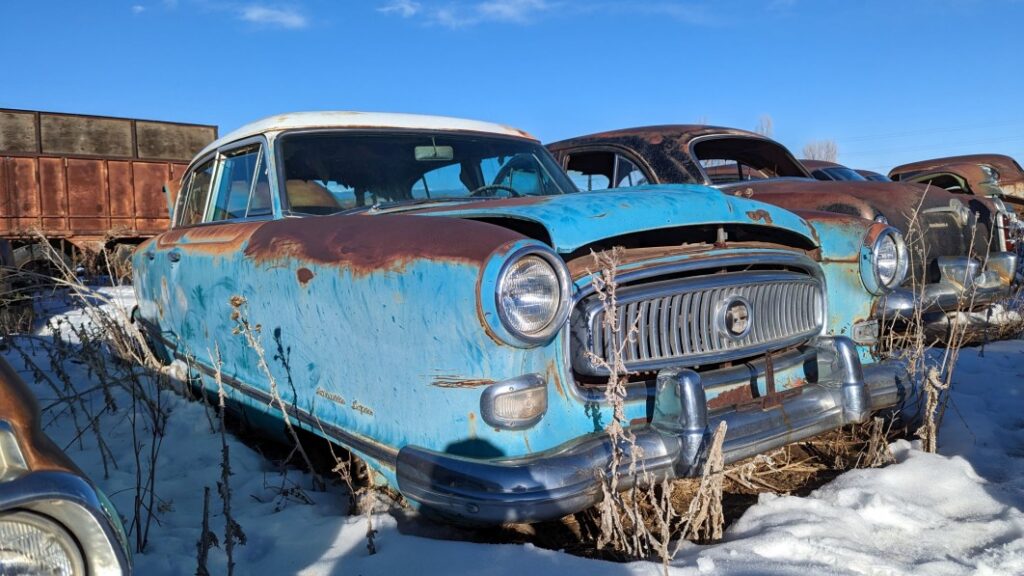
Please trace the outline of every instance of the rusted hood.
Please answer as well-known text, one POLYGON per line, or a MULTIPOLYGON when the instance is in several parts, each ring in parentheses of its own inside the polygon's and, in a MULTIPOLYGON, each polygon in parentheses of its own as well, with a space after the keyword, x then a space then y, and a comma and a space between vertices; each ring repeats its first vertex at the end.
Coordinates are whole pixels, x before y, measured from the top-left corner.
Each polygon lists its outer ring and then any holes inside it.
POLYGON ((739 182, 721 188, 725 192, 746 196, 795 210, 801 209, 837 212, 871 219, 880 214, 893 224, 906 232, 910 217, 919 209, 923 210, 948 207, 954 199, 987 218, 990 209, 987 203, 975 197, 955 194, 939 188, 906 183, 866 181, 840 181, 830 182, 805 179, 777 179, 773 180, 739 182))
POLYGON ((714 224, 742 224, 784 228, 802 235, 813 243, 813 232, 804 220, 787 210, 761 202, 724 194, 712 188, 694 185, 661 185, 578 193, 538 198, 521 198, 468 203, 452 208, 436 208, 417 212, 423 214, 485 219, 504 218, 530 221, 541 225, 548 231, 553 247, 560 252, 567 253, 597 241, 626 234, 657 229, 714 224))

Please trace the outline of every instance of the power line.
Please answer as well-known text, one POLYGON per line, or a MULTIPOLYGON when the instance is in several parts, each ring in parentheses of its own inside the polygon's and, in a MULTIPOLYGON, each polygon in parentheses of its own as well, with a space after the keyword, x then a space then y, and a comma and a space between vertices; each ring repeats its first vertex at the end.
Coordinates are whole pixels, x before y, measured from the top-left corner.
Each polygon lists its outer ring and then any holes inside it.
POLYGON ((849 142, 879 140, 944 133, 957 132, 979 129, 993 127, 1011 128, 1024 126, 1024 124, 1017 124, 1001 121, 999 122, 976 123, 968 125, 938 127, 877 134, 873 135, 862 135, 838 138, 835 139, 849 142))

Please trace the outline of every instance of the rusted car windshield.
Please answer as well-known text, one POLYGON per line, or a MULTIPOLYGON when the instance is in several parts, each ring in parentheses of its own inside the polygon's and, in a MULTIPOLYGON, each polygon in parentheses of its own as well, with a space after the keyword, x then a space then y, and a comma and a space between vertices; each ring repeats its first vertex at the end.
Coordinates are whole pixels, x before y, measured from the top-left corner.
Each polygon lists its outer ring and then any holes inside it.
POLYGON ((691 153, 704 169, 710 181, 715 184, 721 184, 738 181, 763 179, 781 177, 807 177, 807 174, 785 148, 771 141, 739 136, 735 137, 717 137, 695 142, 692 146, 691 153))
POLYGON ((817 179, 822 180, 845 181, 864 181, 868 180, 864 176, 849 168, 836 166, 838 167, 834 167, 822 168, 811 172, 817 179), (819 171, 827 177, 823 178, 818 176, 819 171))
POLYGON ((529 141, 508 138, 436 133, 364 133, 319 131, 282 136, 281 142, 284 185, 289 211, 298 214, 329 214, 362 207, 384 206, 404 203, 555 195, 576 191, 543 146, 529 141))

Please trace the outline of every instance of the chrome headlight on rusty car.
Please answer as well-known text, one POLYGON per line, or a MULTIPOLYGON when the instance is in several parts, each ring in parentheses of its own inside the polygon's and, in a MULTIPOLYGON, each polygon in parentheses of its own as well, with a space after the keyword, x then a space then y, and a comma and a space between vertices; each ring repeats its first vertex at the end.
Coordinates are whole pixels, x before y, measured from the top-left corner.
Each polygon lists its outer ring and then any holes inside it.
POLYGON ((869 231, 862 248, 860 264, 860 271, 863 283, 871 294, 879 295, 887 293, 899 286, 905 280, 909 265, 909 257, 906 245, 901 233, 893 227, 875 225, 869 231))
MULTIPOLYGON (((503 341, 516 346, 533 346, 545 343, 565 324, 568 317, 571 300, 569 274, 565 264, 555 252, 546 246, 529 243, 514 249, 502 262, 493 283, 493 302, 498 322, 489 321, 489 326, 503 341)), ((486 282, 481 285, 481 299, 487 298, 488 287, 486 282)))

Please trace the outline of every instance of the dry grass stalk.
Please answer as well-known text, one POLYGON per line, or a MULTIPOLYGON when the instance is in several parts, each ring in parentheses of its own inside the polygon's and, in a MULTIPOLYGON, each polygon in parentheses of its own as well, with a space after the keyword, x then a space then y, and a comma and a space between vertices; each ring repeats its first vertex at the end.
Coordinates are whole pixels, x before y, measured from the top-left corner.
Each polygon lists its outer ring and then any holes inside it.
POLYGON ((77 276, 69 258, 44 241, 37 247, 48 259, 50 276, 35 272, 18 272, 27 278, 25 285, 48 288, 54 294, 62 293, 78 306, 86 320, 80 324, 59 320, 48 325, 50 337, 25 335, 7 339, 7 343, 18 352, 26 367, 57 394, 57 401, 47 410, 55 418, 65 410, 70 413, 77 432, 74 442, 79 441, 88 430, 94 436, 105 470, 119 467, 105 439, 101 415, 120 412, 113 393, 116 388, 125 391, 131 399, 127 415, 133 445, 134 461, 133 513, 127 527, 128 534, 134 536, 136 553, 147 549, 150 528, 160 513, 170 509, 170 505, 158 499, 156 487, 157 467, 168 416, 161 392, 167 388, 167 376, 159 371, 159 363, 149 353, 144 337, 130 321, 128 310, 115 299, 85 284, 77 276), (80 377, 67 370, 70 363, 85 367, 87 378, 99 383, 83 389, 80 377), (49 366, 45 369, 35 362, 40 350, 47 358, 49 366), (98 410, 92 408, 94 396, 102 400, 102 408, 98 410), (32 350, 25 350, 21 341, 30 343, 32 350))
POLYGON ((231 318, 236 324, 233 333, 244 337, 248 346, 256 353, 260 369, 268 379, 271 397, 271 405, 277 407, 281 414, 286 430, 293 442, 292 454, 285 460, 289 462, 295 454, 299 454, 307 468, 313 476, 313 484, 316 489, 322 490, 324 485, 302 444, 297 431, 294 426, 287 406, 280 394, 277 380, 271 370, 266 358, 266 354, 259 337, 261 330, 260 324, 252 326, 243 313, 247 303, 244 297, 237 295, 231 298, 229 302, 232 308, 231 318))
POLYGON ((714 432, 697 493, 691 501, 683 527, 683 538, 705 541, 714 541, 722 539, 724 527, 724 514, 722 504, 723 485, 725 476, 724 467, 723 445, 727 429, 727 423, 722 420, 714 432))
POLYGON ((197 565, 195 576, 210 576, 207 566, 208 557, 210 548, 218 546, 216 534, 210 530, 209 525, 210 487, 204 487, 204 500, 202 518, 202 524, 200 536, 196 543, 197 551, 197 565))
POLYGON ((226 407, 226 395, 222 378, 222 361, 218 345, 214 359, 215 373, 215 380, 218 392, 218 405, 220 424, 220 433, 222 454, 221 465, 221 477, 217 483, 218 491, 222 504, 222 512, 225 524, 223 541, 225 553, 227 557, 227 576, 232 576, 235 568, 234 555, 234 548, 236 544, 245 546, 247 539, 245 533, 232 514, 232 494, 230 486, 230 478, 232 474, 230 463, 230 448, 227 442, 225 429, 226 407))
POLYGON ((617 272, 621 261, 623 248, 614 249, 593 254, 594 264, 599 273, 592 275, 595 295, 601 301, 604 312, 604 328, 616 339, 607 358, 591 354, 590 360, 610 374, 605 387, 605 399, 611 407, 611 420, 604 429, 613 447, 608 469, 601 471, 603 500, 597 507, 599 530, 596 544, 599 549, 609 547, 630 557, 640 558, 658 555, 667 574, 669 563, 678 549, 672 550, 670 544, 683 528, 691 527, 693 533, 708 540, 721 537, 723 524, 722 503, 722 456, 721 447, 725 432, 724 424, 717 432, 717 455, 713 452, 705 470, 706 482, 702 484, 688 514, 681 517, 672 504, 677 483, 667 479, 660 481, 641 466, 643 454, 629 426, 625 413, 626 386, 628 374, 624 359, 625 346, 637 335, 637 325, 621 326, 617 296, 617 272), (621 491, 620 478, 627 478, 629 489, 621 491))

